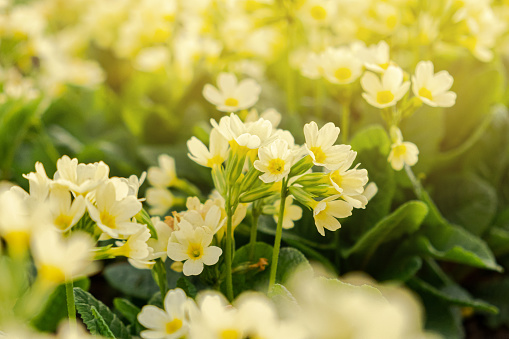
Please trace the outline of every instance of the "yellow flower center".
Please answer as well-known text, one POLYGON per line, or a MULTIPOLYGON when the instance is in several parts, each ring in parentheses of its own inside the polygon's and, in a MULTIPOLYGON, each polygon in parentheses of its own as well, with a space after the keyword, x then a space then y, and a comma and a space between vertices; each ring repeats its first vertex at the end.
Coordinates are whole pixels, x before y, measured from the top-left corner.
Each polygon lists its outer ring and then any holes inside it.
POLYGON ((428 88, 422 87, 419 91, 418 93, 420 97, 427 98, 425 99, 433 100, 433 98, 431 92, 427 89, 428 88))
POLYGON ((273 174, 280 174, 284 171, 285 167, 285 163, 282 159, 278 158, 276 158, 270 160, 268 165, 267 167, 270 173, 273 174))
POLYGON ((165 28, 161 27, 160 27, 155 30, 153 38, 153 42, 157 43, 161 43, 166 41, 169 38, 170 34, 169 30, 165 28))
POLYGON ((324 163, 326 159, 326 155, 321 148, 322 147, 311 147, 310 150, 314 155, 316 163, 324 163))
POLYGON ((381 91, 377 93, 377 102, 380 104, 387 104, 394 100, 394 96, 392 92, 388 90, 384 90, 386 91, 381 91))
POLYGON ((25 231, 11 231, 3 235, 3 236, 9 247, 10 253, 14 256, 21 256, 26 250, 29 244, 30 240, 30 234, 25 231))
POLYGON ((38 270, 38 275, 43 281, 55 284, 57 284, 61 283, 65 281, 65 273, 58 267, 54 265, 48 264, 43 264, 38 270))
POLYGON ((67 228, 71 225, 72 221, 72 216, 61 214, 54 220, 54 224, 60 229, 63 230, 67 228))
POLYGON ((340 68, 339 68, 335 71, 334 76, 340 81, 345 81, 349 79, 352 75, 352 73, 350 69, 346 67, 342 67, 340 68))
POLYGON ((394 147, 393 150, 394 157, 400 157, 406 154, 407 150, 406 146, 404 144, 400 144, 400 145, 394 147))
POLYGON ((321 6, 318 5, 314 6, 310 9, 310 13, 313 19, 318 20, 320 21, 325 19, 327 17, 327 13, 325 9, 321 6))
POLYGON ((171 321, 166 323, 166 333, 168 334, 172 334, 179 330, 182 326, 183 323, 181 319, 176 318, 171 321))
POLYGON ((203 248, 201 244, 199 243, 189 243, 188 251, 187 252, 188 256, 192 259, 198 259, 202 257, 203 253, 203 248))
POLYGON ((211 168, 215 165, 219 165, 223 163, 225 159, 221 156, 220 155, 216 155, 207 160, 207 167, 211 167, 211 168))
POLYGON ((378 66, 385 70, 387 70, 390 64, 389 62, 386 63, 378 64, 378 66))
POLYGON ((239 103, 237 99, 230 97, 225 100, 224 105, 229 106, 235 107, 238 106, 239 103))
POLYGON ((331 180, 339 186, 337 187, 341 187, 343 179, 344 178, 340 175, 339 171, 335 171, 330 174, 330 176, 331 180))
POLYGON ((111 215, 110 213, 106 211, 102 211, 100 214, 100 219, 102 224, 108 227, 112 228, 116 228, 116 220, 115 216, 111 215))
POLYGON ((220 338, 223 339, 238 339, 240 336, 240 332, 235 329, 227 329, 220 332, 220 338))

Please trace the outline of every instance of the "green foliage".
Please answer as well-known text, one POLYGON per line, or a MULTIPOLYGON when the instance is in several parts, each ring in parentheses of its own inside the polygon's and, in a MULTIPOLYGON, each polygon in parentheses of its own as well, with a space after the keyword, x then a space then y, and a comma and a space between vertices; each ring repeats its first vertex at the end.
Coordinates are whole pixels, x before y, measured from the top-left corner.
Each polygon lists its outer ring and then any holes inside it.
POLYGON ((276 281, 282 284, 286 283, 292 276, 294 274, 301 272, 308 273, 308 274, 312 273, 312 268, 304 254, 298 250, 294 248, 290 247, 285 247, 280 250, 277 270, 276 281))
POLYGON ((96 299, 89 293, 79 288, 74 288, 75 301, 77 310, 90 333, 94 335, 101 335, 112 338, 127 339, 131 338, 129 331, 117 316, 106 306, 101 302, 96 299))
MULTIPOLYGON (((50 295, 42 309, 36 317, 32 319, 32 325, 40 331, 49 332, 55 332, 60 322, 68 316, 67 309, 66 290, 64 284, 57 287, 50 295)), ((90 281, 87 277, 73 282, 73 286, 81 288, 83 290, 87 291, 90 285, 90 281)))
POLYGON ((123 298, 116 298, 113 300, 113 304, 116 310, 123 316, 132 324, 136 324, 137 322, 137 316, 140 311, 141 311, 140 308, 135 305, 128 300, 123 298))
POLYGON ((142 299, 148 299, 159 289, 152 277, 150 270, 143 270, 137 269, 128 263, 117 263, 119 264, 108 265, 104 271, 104 275, 109 284, 126 295, 136 297, 142 299))
POLYGON ((254 256, 250 257, 250 248, 249 244, 239 248, 235 253, 232 264, 233 272, 239 272, 233 275, 234 293, 237 295, 246 290, 251 290, 266 291, 268 286, 269 276, 269 269, 272 259, 272 246, 262 242, 255 242, 254 256), (268 265, 265 269, 261 271, 258 268, 250 269, 248 265, 259 263, 261 259, 266 261, 268 265))
POLYGON ((178 279, 177 283, 177 287, 183 289, 187 296, 188 296, 192 298, 195 298, 197 293, 197 289, 196 288, 187 277, 183 276, 178 279))

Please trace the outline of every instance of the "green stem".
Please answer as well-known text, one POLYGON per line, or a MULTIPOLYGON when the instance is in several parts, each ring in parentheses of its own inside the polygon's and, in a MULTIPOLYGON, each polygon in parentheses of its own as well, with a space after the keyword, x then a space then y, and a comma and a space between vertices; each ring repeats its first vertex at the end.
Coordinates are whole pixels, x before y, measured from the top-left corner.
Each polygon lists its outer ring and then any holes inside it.
POLYGON ((231 190, 229 187, 226 202, 227 221, 226 240, 225 258, 226 270, 226 287, 227 297, 229 301, 232 301, 234 296, 233 293, 232 268, 232 255, 233 257, 232 248, 232 226, 233 212, 231 204, 231 200, 232 198, 231 194, 231 190))
POLYGON ((162 260, 163 259, 157 259, 153 269, 156 276, 156 282, 159 287, 161 294, 161 298, 162 296, 163 300, 167 292, 167 286, 166 269, 162 260))
POLYGON ((76 314, 75 302, 73 288, 73 281, 67 281, 65 284, 66 293, 66 297, 68 314, 69 324, 71 328, 75 328, 77 327, 76 314))
POLYGON ((347 144, 349 135, 349 126, 350 110, 349 101, 348 103, 344 102, 342 106, 342 123, 341 127, 342 131, 342 142, 343 144, 347 144))
POLYGON ((277 226, 272 258, 270 275, 268 291, 270 293, 273 289, 276 281, 276 277, 278 262, 280 248, 282 235, 282 228, 284 216, 284 212, 286 199, 288 193, 287 190, 287 180, 283 179, 281 191, 281 198, 280 207, 277 226))
POLYGON ((423 189, 421 184, 418 179, 417 179, 410 166, 406 164, 405 163, 404 167, 407 174, 412 184, 414 191, 416 195, 419 199, 423 200, 422 195, 422 193, 423 189))
POLYGON ((255 246, 257 238, 257 230, 259 215, 260 215, 259 210, 257 204, 258 200, 253 204, 252 215, 252 222, 250 231, 249 254, 249 259, 250 261, 254 260, 255 248, 255 246))

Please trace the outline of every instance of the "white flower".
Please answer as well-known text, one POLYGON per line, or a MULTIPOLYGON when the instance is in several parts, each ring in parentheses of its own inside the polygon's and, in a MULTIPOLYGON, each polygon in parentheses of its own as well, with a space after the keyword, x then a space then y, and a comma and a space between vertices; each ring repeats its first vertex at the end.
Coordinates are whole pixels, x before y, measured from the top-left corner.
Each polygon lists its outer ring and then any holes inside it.
POLYGON ((318 166, 323 166, 330 170, 334 170, 340 167, 342 163, 346 158, 351 147, 348 145, 334 145, 340 132, 340 129, 330 122, 326 124, 319 130, 317 125, 314 121, 304 126, 304 131, 306 143, 306 149, 313 160, 313 163, 318 166))
MULTIPOLYGON (((294 221, 300 220, 302 216, 302 208, 298 206, 293 204, 293 196, 287 196, 285 203, 285 207, 282 226, 285 229, 290 229, 294 227, 294 221)), ((279 216, 279 212, 281 200, 278 200, 274 203, 274 207, 276 212, 273 216, 276 223, 278 223, 279 216)))
POLYGON ((64 238, 56 230, 48 229, 37 231, 32 238, 32 246, 31 246, 35 264, 38 272, 38 278, 44 283, 51 285, 55 285, 76 279, 76 278, 88 275, 94 272, 96 268, 92 265, 92 250, 94 246, 92 239, 86 233, 74 233, 68 238, 64 238))
POLYGON ((337 6, 335 1, 319 0, 308 0, 301 7, 297 13, 300 19, 306 23, 313 25, 324 25, 330 22, 335 15, 337 6))
POLYGON ((165 215, 168 210, 174 205, 175 199, 172 193, 168 189, 164 188, 155 187, 147 188, 146 195, 146 201, 150 206, 149 210, 150 214, 165 215))
POLYGON ((23 177, 29 181, 29 188, 30 196, 40 201, 44 201, 48 197, 48 193, 49 193, 52 180, 48 178, 43 165, 40 161, 35 163, 36 172, 32 172, 28 174, 24 174, 23 177))
POLYGON ((454 79, 448 72, 444 70, 434 74, 434 64, 430 61, 420 61, 416 67, 415 74, 412 78, 412 90, 415 96, 416 96, 426 104, 433 107, 452 107, 455 103, 456 97, 456 93, 449 91, 453 83, 454 79))
POLYGON ((161 221, 159 217, 152 217, 151 220, 156 230, 157 234, 157 239, 153 238, 148 239, 147 242, 148 246, 153 249, 153 258, 157 258, 166 259, 167 255, 167 247, 169 239, 173 230, 168 224, 163 221, 161 221))
POLYGON ((300 66, 300 71, 303 76, 310 79, 318 79, 322 77, 324 72, 324 67, 323 69, 324 61, 324 54, 318 54, 311 52, 307 56, 300 66))
POLYGON ((260 114, 258 114, 258 111, 254 108, 249 111, 249 112, 245 119, 245 123, 253 123, 259 120, 259 118, 262 118, 271 122, 274 129, 276 129, 281 121, 282 117, 281 113, 279 113, 276 109, 272 108, 269 108, 265 110, 260 114))
POLYGON ((330 181, 336 191, 340 194, 342 198, 356 208, 361 208, 367 204, 367 199, 362 195, 364 188, 368 181, 368 174, 366 169, 357 169, 358 164, 355 168, 351 169, 350 168, 355 158, 357 153, 353 151, 351 151, 347 160, 343 163, 341 167, 336 170, 329 173, 330 181))
POLYGON ((290 171, 294 158, 292 150, 289 147, 287 141, 280 139, 278 139, 266 146, 258 149, 258 155, 259 159, 254 162, 254 167, 264 173, 258 177, 265 183, 276 182, 283 180, 287 176, 290 171))
POLYGON ((227 140, 220 134, 218 130, 214 129, 210 133, 209 149, 197 138, 193 136, 187 143, 188 148, 190 153, 187 153, 190 159, 203 166, 212 168, 221 165, 226 159, 228 155, 229 145, 227 140))
POLYGON ((331 196, 320 201, 316 203, 313 209, 313 214, 316 226, 319 233, 323 236, 325 236, 324 228, 325 228, 331 231, 335 231, 341 227, 340 222, 335 218, 344 218, 350 216, 352 213, 352 205, 342 200, 335 200, 340 196, 331 196))
POLYGON ((118 241, 115 242, 116 248, 112 248, 108 251, 116 256, 124 256, 132 259, 141 260, 147 258, 149 255, 149 250, 147 242, 150 237, 150 231, 146 225, 141 225, 140 229, 135 233, 129 236, 126 242, 118 241))
POLYGON ((176 172, 175 160, 170 156, 166 154, 161 154, 158 158, 159 167, 155 166, 149 167, 147 177, 150 184, 156 187, 170 187, 174 185, 178 180, 176 172))
POLYGON ((217 263, 222 252, 221 248, 214 246, 210 246, 212 241, 213 235, 203 227, 197 227, 195 230, 192 225, 186 220, 182 220, 178 225, 180 230, 173 232, 167 249, 168 257, 175 261, 185 261, 183 268, 183 272, 185 276, 198 275, 203 271, 203 265, 213 265, 217 263))
POLYGON ((188 211, 181 213, 182 219, 188 221, 194 228, 201 227, 205 227, 205 230, 213 234, 217 233, 224 224, 227 218, 222 217, 222 212, 220 207, 214 204, 206 206, 207 205, 197 205, 196 203, 197 197, 189 197, 187 200, 188 211), (199 207, 196 209, 192 209, 192 207, 199 207))
POLYGON ((260 85, 254 79, 245 79, 238 83, 234 74, 230 73, 220 73, 217 80, 218 89, 209 84, 206 84, 203 90, 203 94, 206 99, 213 104, 214 104, 219 111, 228 112, 233 112, 252 107, 258 100, 261 89, 260 85))
POLYGON ((227 116, 221 118, 218 124, 215 120, 211 119, 211 123, 216 130, 229 142, 231 147, 234 148, 256 149, 269 142, 272 135, 272 123, 269 121, 261 118, 255 122, 243 123, 236 114, 232 113, 229 117, 227 116))
POLYGON ((149 305, 143 307, 137 318, 140 324, 148 329, 141 332, 140 336, 145 339, 176 339, 184 337, 188 331, 188 323, 186 315, 187 304, 191 302, 182 289, 178 288, 168 291, 164 300, 164 311, 155 306, 149 305))
POLYGON ((407 92, 410 86, 410 82, 408 81, 403 82, 403 72, 400 67, 390 66, 382 76, 382 80, 380 81, 379 77, 373 73, 369 72, 366 72, 361 79, 361 85, 365 92, 361 94, 367 102, 373 106, 379 108, 384 108, 394 106, 407 92))
POLYGON ((323 74, 328 81, 335 84, 349 84, 356 80, 360 77, 362 70, 362 62, 347 48, 335 48, 337 49, 328 48, 324 53, 322 58, 323 66, 323 74))
POLYGON ((392 63, 390 59, 390 49, 388 44, 384 41, 380 41, 378 44, 367 47, 363 47, 360 45, 356 45, 356 50, 355 52, 364 62, 365 67, 369 70, 378 73, 384 73, 392 63))
POLYGON ((141 225, 130 220, 142 209, 142 204, 134 196, 130 196, 118 201, 116 199, 116 193, 114 184, 110 182, 99 187, 96 192, 96 207, 87 199, 87 205, 90 216, 97 224, 99 228, 113 238, 118 238, 122 236, 134 234, 140 229, 141 225))
MULTIPOLYGON (((143 172, 139 179, 136 175, 132 175, 128 178, 118 177, 113 177, 108 180, 115 185, 116 195, 116 200, 121 200, 128 196, 133 196, 137 198, 139 189, 143 183, 146 177, 146 172, 143 172)), ((144 199, 140 199, 141 202, 144 199)))
POLYGON ((78 222, 84 214, 86 209, 86 205, 85 198, 81 195, 76 197, 75 199, 71 201, 71 193, 65 188, 59 187, 57 186, 50 192, 48 204, 53 223, 59 231, 65 232, 78 222))
POLYGON ((391 146, 391 151, 388 157, 388 161, 390 162, 393 169, 398 171, 402 169, 405 164, 412 166, 416 164, 418 160, 419 151, 416 145, 410 142, 403 142, 403 138, 401 132, 397 127, 393 126, 391 129, 391 136, 393 143, 391 146))
POLYGON ((54 175, 54 183, 68 188, 76 194, 85 196, 107 180, 109 175, 109 167, 103 162, 94 163, 88 164, 78 163, 78 159, 74 158, 71 160, 66 154, 62 158, 58 159, 56 164, 57 170, 54 175))

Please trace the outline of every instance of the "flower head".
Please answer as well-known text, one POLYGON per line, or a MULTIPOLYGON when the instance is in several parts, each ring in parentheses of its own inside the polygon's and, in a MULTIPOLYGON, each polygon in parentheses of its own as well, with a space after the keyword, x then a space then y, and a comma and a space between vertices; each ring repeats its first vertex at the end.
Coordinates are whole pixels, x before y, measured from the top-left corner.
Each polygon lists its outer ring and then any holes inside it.
POLYGON ((328 48, 323 55, 323 72, 326 79, 330 82, 336 84, 349 84, 356 80, 360 77, 362 70, 362 62, 347 48, 338 48, 336 49, 328 48))
POLYGON ((213 104, 214 104, 219 111, 228 112, 234 112, 252 107, 258 100, 261 89, 260 85, 253 79, 247 79, 243 80, 239 83, 237 83, 237 79, 233 73, 220 73, 217 79, 218 89, 210 84, 206 84, 203 90, 203 94, 206 99, 213 104))
POLYGON ((398 128, 393 126, 391 129, 391 135, 393 142, 390 153, 388 157, 388 161, 390 162, 393 169, 398 171, 402 169, 405 164, 412 166, 416 164, 418 160, 419 151, 416 145, 410 142, 404 142, 401 132, 398 128))
POLYGON ((281 139, 278 139, 266 146, 259 148, 258 153, 259 160, 256 160, 253 165, 257 169, 264 173, 259 177, 264 183, 276 182, 280 181, 287 176, 293 163, 293 153, 286 141, 281 139))
POLYGON ((422 61, 417 64, 415 73, 412 77, 412 90, 415 96, 416 96, 423 102, 432 107, 450 107, 454 105, 456 98, 456 93, 449 91, 454 81, 452 76, 446 71, 441 71, 435 74, 434 71, 434 64, 430 61, 422 61))
POLYGON ((344 218, 350 216, 352 213, 352 205, 342 200, 336 200, 339 196, 336 195, 322 200, 316 203, 313 209, 313 214, 316 226, 319 233, 323 236, 325 236, 324 228, 331 231, 335 231, 341 227, 340 222, 335 218, 344 218))
POLYGON ((197 138, 193 136, 187 143, 187 146, 189 150, 188 157, 197 163, 203 166, 212 168, 212 167, 220 165, 226 160, 228 153, 228 142, 220 133, 217 129, 213 129, 210 134, 209 149, 197 138))
POLYGON ((171 156, 165 154, 161 154, 158 158, 158 166, 153 166, 148 169, 147 177, 150 184, 156 187, 169 187, 173 186, 178 179, 176 174, 175 161, 171 156))
POLYGON ((410 82, 408 81, 403 82, 403 72, 400 67, 390 66, 382 76, 381 82, 379 77, 373 73, 369 72, 366 72, 361 79, 361 85, 365 92, 362 95, 366 101, 374 107, 383 108, 394 106, 407 92, 410 86, 410 82))
POLYGON ((306 148, 309 154, 312 158, 315 165, 319 166, 323 166, 330 170, 334 170, 340 167, 342 163, 347 157, 351 147, 348 145, 334 145, 340 132, 340 129, 330 122, 326 124, 319 130, 317 125, 314 121, 304 126, 304 131, 306 143, 306 148))

